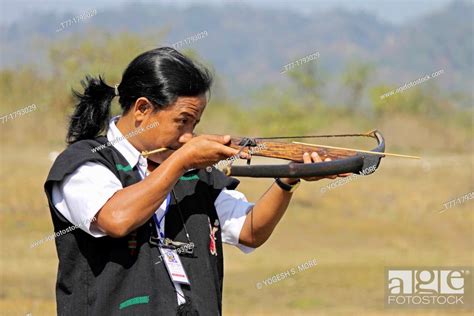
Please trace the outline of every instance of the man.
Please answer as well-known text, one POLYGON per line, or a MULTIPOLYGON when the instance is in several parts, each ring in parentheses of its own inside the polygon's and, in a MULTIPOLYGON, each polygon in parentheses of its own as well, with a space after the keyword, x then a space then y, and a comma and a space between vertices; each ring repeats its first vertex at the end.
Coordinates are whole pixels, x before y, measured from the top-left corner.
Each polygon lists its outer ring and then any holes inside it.
MULTIPOLYGON (((248 202, 243 194, 235 190, 240 181, 224 175, 213 167, 210 172, 205 168, 238 153, 229 146, 230 136, 201 135, 196 137, 193 132, 205 109, 212 80, 207 70, 171 48, 158 48, 140 55, 131 62, 123 74, 121 83, 112 88, 102 80, 89 77, 83 82, 84 94, 75 93, 79 101, 70 121, 68 135, 69 147, 56 159, 45 184, 55 231, 60 231, 79 224, 81 230, 76 229, 56 239, 59 261, 57 287, 58 315, 177 315, 189 313, 193 315, 221 315, 223 268, 222 242, 233 244, 247 254, 263 244, 269 237, 284 213, 299 179, 277 179, 255 204, 248 202), (109 120, 111 100, 118 95, 123 114, 109 120), (141 152, 164 148, 159 152, 145 157, 141 152), (106 130, 106 137, 99 135, 106 130)), ((317 153, 303 155, 306 163, 320 161, 317 153)))

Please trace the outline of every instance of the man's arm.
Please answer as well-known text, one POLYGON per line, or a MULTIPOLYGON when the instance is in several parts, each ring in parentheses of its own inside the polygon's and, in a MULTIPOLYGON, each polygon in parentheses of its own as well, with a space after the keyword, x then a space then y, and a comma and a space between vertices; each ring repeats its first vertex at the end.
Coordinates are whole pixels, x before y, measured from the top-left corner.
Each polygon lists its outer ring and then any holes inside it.
MULTIPOLYGON (((247 215, 239 237, 239 242, 244 245, 254 248, 258 247, 265 243, 284 214, 288 206, 293 193, 284 190, 274 183, 263 195, 257 202, 251 211, 247 215)), ((318 154, 314 152, 310 156, 307 152, 303 156, 304 163, 320 162, 322 161, 318 154)), ((304 180, 310 181, 314 181, 326 178, 334 179, 338 176, 329 176, 327 177, 318 177, 304 178, 304 180)), ((281 179, 282 182, 289 184, 294 184, 298 179, 281 179)), ((341 177, 349 176, 347 174, 342 174, 341 177)), ((324 161, 329 161, 332 159, 328 158, 324 161)))
MULTIPOLYGON (((249 247, 256 248, 262 245, 270 236, 278 223, 284 214, 288 206, 293 193, 282 190, 275 182, 272 185, 257 202, 251 211, 247 215, 239 237, 239 242, 244 245, 249 247)), ((296 181, 293 179, 282 179, 283 182, 290 184, 296 181)))
POLYGON ((95 224, 108 235, 114 237, 121 237, 125 236, 138 227, 144 224, 153 214, 166 198, 167 195, 171 190, 185 170, 181 161, 176 154, 174 154, 166 160, 147 177, 142 181, 118 191, 110 198, 97 214, 97 220, 95 224))
POLYGON ((205 167, 220 160, 237 154, 238 150, 229 147, 224 145, 230 141, 230 136, 202 135, 193 138, 172 154, 142 181, 117 191, 106 203, 97 214, 95 225, 109 236, 116 237, 123 237, 142 225, 152 217, 157 208, 161 205, 180 177, 189 169, 205 167))

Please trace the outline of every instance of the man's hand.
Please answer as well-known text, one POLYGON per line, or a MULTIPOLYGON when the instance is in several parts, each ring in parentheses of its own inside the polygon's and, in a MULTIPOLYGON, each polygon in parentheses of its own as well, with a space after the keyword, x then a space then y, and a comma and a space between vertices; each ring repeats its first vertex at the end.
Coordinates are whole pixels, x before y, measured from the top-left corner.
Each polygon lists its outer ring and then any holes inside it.
MULTIPOLYGON (((193 168, 204 168, 225 159, 237 154, 238 150, 225 145, 231 140, 230 135, 221 136, 217 135, 200 135, 192 138, 184 144, 181 148, 176 151, 180 155, 183 166, 185 170, 193 168)), ((244 159, 249 158, 249 155, 242 151, 239 156, 244 159)))
MULTIPOLYGON (((304 163, 312 163, 323 162, 319 155, 318 156, 317 152, 312 152, 311 155, 308 153, 304 153, 303 158, 304 163)), ((310 177, 302 178, 303 180, 310 181, 316 181, 327 178, 330 179, 334 179, 338 177, 346 177, 350 175, 352 173, 344 173, 346 174, 333 175, 329 176, 315 177, 310 177)), ((286 183, 289 184, 293 184, 297 182, 297 178, 282 178, 281 180, 286 183)), ((332 160, 328 158, 327 157, 324 161, 327 162, 332 160)))

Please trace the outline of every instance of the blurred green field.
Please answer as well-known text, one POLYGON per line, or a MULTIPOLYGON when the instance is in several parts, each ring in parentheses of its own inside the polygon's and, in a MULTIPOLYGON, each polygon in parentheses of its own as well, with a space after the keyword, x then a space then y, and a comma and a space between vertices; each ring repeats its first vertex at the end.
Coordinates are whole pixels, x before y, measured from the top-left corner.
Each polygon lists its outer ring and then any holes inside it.
MULTIPOLYGON (((385 310, 383 304, 385 267, 400 266, 449 266, 474 265, 473 254, 474 245, 473 230, 474 217, 472 200, 441 213, 444 203, 473 190, 473 155, 425 156, 423 162, 393 158, 383 158, 381 168, 373 175, 361 178, 322 194, 319 189, 332 180, 303 183, 296 193, 285 216, 268 242, 251 254, 245 255, 233 247, 225 247, 224 315, 445 315, 447 311, 385 310), (302 264, 316 258, 317 266, 257 290, 257 283, 302 264)), ((51 164, 48 158, 49 150, 48 146, 29 146, 18 153, 17 147, 3 146, 1 173, 4 187, 0 208, 1 272, 0 309, 4 315, 53 315, 55 311, 54 289, 57 261, 54 244, 50 241, 31 249, 31 243, 50 234, 52 227, 46 201, 42 191, 42 185, 51 164)), ((245 193, 250 201, 256 201, 272 182, 268 179, 241 179, 239 190, 245 193)), ((457 315, 470 314, 457 311, 457 315)))

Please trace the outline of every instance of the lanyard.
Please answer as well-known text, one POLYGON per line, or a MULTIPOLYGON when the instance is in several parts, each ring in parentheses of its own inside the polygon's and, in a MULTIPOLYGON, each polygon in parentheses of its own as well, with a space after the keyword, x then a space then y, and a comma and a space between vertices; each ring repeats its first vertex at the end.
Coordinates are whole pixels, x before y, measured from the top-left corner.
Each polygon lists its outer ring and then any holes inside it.
MULTIPOLYGON (((165 236, 163 231, 162 233, 160 226, 162 221, 166 215, 169 210, 170 206, 171 199, 171 195, 172 194, 168 193, 167 200, 167 205, 164 213, 159 220, 156 214, 156 211, 153 216, 158 232, 159 232, 160 242, 162 242, 165 236)), ((163 229, 164 231, 164 226, 163 229)))
POLYGON ((161 246, 174 249, 178 249, 178 254, 185 253, 182 255, 193 255, 193 251, 196 246, 191 240, 184 221, 175 193, 173 188, 167 197, 167 205, 163 215, 159 220, 156 212, 152 215, 158 232, 158 238, 156 238, 150 235, 150 244, 157 246, 161 246), (165 237, 164 228, 162 232, 160 228, 161 223, 169 210, 171 202, 171 195, 172 193, 178 209, 178 213, 180 216, 186 236, 187 242, 175 241, 165 237), (158 243, 157 244, 156 239, 158 239, 158 243))

